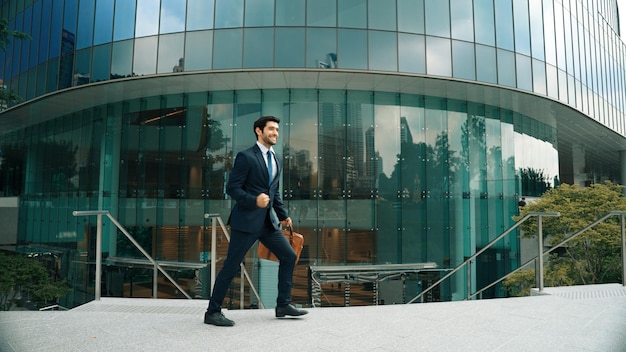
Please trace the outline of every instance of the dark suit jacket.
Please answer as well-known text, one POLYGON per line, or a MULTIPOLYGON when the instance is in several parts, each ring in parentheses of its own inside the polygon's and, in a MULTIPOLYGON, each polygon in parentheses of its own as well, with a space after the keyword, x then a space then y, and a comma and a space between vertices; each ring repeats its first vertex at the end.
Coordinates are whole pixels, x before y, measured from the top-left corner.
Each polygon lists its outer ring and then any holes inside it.
POLYGON ((231 212, 228 222, 233 230, 251 233, 257 233, 261 231, 269 213, 270 218, 275 228, 280 230, 280 222, 288 217, 279 193, 279 181, 282 168, 282 163, 279 158, 274 157, 278 167, 276 176, 269 186, 269 178, 264 156, 257 144, 238 153, 235 160, 233 168, 230 174, 226 189, 227 194, 237 202, 231 212), (262 193, 268 194, 270 198, 270 206, 266 208, 259 208, 256 204, 256 197, 262 193))

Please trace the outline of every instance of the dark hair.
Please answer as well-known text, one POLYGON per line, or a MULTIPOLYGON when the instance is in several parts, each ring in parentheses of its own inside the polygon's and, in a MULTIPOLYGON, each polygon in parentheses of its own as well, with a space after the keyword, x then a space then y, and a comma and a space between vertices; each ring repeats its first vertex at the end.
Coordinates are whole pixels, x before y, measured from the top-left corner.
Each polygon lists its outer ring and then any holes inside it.
POLYGON ((263 116, 258 119, 254 122, 253 128, 254 136, 255 134, 255 139, 258 139, 258 136, 256 134, 256 130, 257 126, 262 132, 265 126, 266 126, 267 122, 271 121, 273 122, 280 123, 280 119, 279 118, 274 116, 269 115, 267 116, 263 116))

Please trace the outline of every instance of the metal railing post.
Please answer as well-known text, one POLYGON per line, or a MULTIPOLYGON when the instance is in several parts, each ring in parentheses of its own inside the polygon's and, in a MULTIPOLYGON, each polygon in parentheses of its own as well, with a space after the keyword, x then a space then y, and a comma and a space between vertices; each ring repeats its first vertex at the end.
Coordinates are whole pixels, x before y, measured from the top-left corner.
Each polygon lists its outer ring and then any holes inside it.
POLYGON ((544 264, 543 259, 543 248, 542 219, 542 215, 538 215, 538 273, 537 278, 538 282, 537 285, 539 292, 542 292, 544 288, 544 281, 543 268, 544 264))

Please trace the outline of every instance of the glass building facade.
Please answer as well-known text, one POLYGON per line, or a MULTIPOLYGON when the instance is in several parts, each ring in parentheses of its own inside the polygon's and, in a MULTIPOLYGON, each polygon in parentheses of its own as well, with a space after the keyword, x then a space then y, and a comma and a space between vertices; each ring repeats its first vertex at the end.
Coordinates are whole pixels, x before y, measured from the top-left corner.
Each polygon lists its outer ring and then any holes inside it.
MULTIPOLYGON (((225 221, 233 204, 224 191, 235 153, 253 144, 252 121, 265 114, 281 117, 281 136, 276 151, 283 157, 282 194, 297 231, 305 235, 305 248, 296 276, 295 301, 308 304, 306 265, 331 265, 437 263, 437 270, 409 278, 410 294, 448 269, 457 266, 512 225, 519 197, 534 197, 561 182, 583 185, 608 180, 620 183, 626 178, 626 93, 625 46, 619 36, 616 1, 604 0, 73 0, 0 0, 0 17, 8 21, 9 28, 28 33, 32 40, 12 40, 0 56, 0 80, 25 100, 0 112, 0 197, 16 199, 15 250, 56 253, 58 277, 68 278, 74 289, 61 303, 71 307, 93 299, 95 218, 73 217, 72 211, 106 209, 157 259, 179 263, 180 280, 198 281, 198 272, 186 273, 185 264, 207 262, 211 229, 204 213, 219 213, 225 221)), ((459 300, 520 265, 520 243, 513 233, 473 264, 471 280, 460 274, 437 291, 432 300, 459 300)), ((103 250, 110 261, 106 291, 112 295, 137 296, 143 271, 121 260, 138 255, 114 227, 105 223, 103 250), (114 289, 116 276, 123 288, 114 289)), ((258 268, 252 250, 246 266, 258 268)), ((198 297, 207 298, 207 290, 194 287, 198 297)), ((226 244, 219 242, 217 255, 224 253, 226 244)), ((497 286, 489 294, 501 296, 497 286)))

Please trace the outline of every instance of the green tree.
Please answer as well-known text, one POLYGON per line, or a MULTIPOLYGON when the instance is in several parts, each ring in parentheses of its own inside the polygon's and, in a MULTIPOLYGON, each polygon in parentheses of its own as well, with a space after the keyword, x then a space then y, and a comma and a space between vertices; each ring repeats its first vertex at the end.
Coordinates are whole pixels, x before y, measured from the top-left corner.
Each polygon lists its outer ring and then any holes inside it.
MULTIPOLYGON (((561 286, 621 282, 621 273, 620 218, 610 217, 564 245, 557 251, 552 252, 547 258, 544 276, 546 286, 561 286)), ((623 186, 608 182, 596 184, 584 188, 563 184, 544 193, 542 197, 524 207, 516 220, 530 212, 560 212, 560 217, 544 217, 542 222, 545 244, 552 246, 556 245, 600 218, 612 211, 626 211, 626 199, 622 194, 623 186)), ((537 238, 537 222, 530 220, 521 225, 523 236, 529 238, 537 238)), ((528 275, 520 271, 505 281, 504 287, 513 285, 528 275)), ((516 291, 512 288, 508 290, 510 294, 516 291)), ((532 280, 534 285, 534 274, 532 280)))
MULTIPOLYGON (((0 51, 5 52, 7 47, 12 39, 29 40, 31 39, 30 35, 19 31, 9 29, 9 24, 7 19, 0 19, 0 51)), ((17 102, 21 101, 21 97, 11 90, 7 90, 4 84, 0 83, 0 102, 17 102)))
POLYGON ((0 310, 11 310, 24 296, 28 296, 37 303, 46 304, 57 299, 70 291, 65 281, 53 281, 49 276, 47 271, 43 265, 35 259, 23 257, 18 255, 9 255, 0 253, 0 310))

